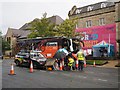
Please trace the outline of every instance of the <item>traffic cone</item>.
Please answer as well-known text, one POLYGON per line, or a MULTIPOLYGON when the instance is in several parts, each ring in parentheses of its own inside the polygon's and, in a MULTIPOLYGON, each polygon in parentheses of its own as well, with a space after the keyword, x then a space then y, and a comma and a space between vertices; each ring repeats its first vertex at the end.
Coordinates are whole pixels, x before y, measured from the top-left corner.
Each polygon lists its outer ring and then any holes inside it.
POLYGON ((9 75, 16 75, 14 71, 14 66, 15 65, 11 64, 11 69, 9 75))
POLYGON ((33 64, 31 60, 30 67, 30 73, 34 72, 33 71, 33 64))
POLYGON ((93 66, 95 67, 96 66, 95 61, 94 59, 93 66))
POLYGON ((78 70, 78 60, 76 60, 76 70, 78 70))
POLYGON ((84 67, 86 67, 86 60, 84 60, 84 67))
POLYGON ((60 62, 60 66, 59 70, 62 71, 63 70, 62 67, 62 62, 60 62))

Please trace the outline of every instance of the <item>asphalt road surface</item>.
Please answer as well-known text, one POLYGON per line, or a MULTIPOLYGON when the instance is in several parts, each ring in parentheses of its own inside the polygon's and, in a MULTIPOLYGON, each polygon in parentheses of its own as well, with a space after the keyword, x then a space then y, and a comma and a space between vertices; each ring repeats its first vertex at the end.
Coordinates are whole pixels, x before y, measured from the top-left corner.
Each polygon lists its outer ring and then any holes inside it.
POLYGON ((116 68, 108 68, 98 67, 86 66, 88 67, 84 68, 84 71, 47 71, 38 69, 34 69, 34 71, 33 73, 29 73, 29 68, 24 67, 20 67, 14 66, 14 70, 16 74, 17 75, 10 76, 12 75, 8 75, 10 71, 11 67, 12 66, 10 66, 13 61, 14 60, 3 60, 2 67, 2 88, 118 88, 118 69, 116 68))

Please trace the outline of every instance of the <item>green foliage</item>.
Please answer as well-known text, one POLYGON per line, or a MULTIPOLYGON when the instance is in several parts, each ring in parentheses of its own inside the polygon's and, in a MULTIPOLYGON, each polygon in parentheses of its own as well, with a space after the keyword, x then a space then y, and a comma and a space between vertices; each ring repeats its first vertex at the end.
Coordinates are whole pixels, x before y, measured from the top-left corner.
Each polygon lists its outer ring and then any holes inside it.
POLYGON ((3 53, 7 50, 10 50, 10 45, 7 41, 2 38, 2 32, 0 30, 0 46, 1 50, 0 51, 4 52, 3 53))
POLYGON ((31 29, 30 27, 31 31, 31 34, 28 35, 28 38, 43 37, 58 36, 63 36, 70 37, 74 36, 74 32, 77 19, 73 18, 75 19, 66 19, 62 24, 58 25, 56 25, 50 22, 48 18, 46 18, 46 14, 47 16, 46 12, 41 19, 36 19, 30 23, 31 25, 31 29))
MULTIPOLYGON (((95 60, 96 65, 103 65, 107 63, 108 63, 108 61, 102 60, 95 60)), ((94 60, 86 60, 86 63, 90 65, 93 65, 94 60)))
POLYGON ((38 19, 31 23, 32 27, 31 28, 31 34, 28 35, 29 38, 41 37, 54 36, 55 35, 53 30, 55 26, 55 25, 50 23, 50 22, 46 17, 46 15, 43 15, 43 16, 40 20, 38 19))
POLYGON ((2 36, 2 32, 0 30, 0 38, 2 36))
POLYGON ((2 51, 2 32, 0 30, 0 54, 2 51))
POLYGON ((57 27, 58 33, 59 36, 63 36, 70 37, 74 36, 74 32, 76 23, 76 20, 74 19, 66 19, 62 24, 57 27))
POLYGON ((8 42, 3 39, 2 40, 2 50, 3 54, 6 50, 11 50, 10 45, 8 42))

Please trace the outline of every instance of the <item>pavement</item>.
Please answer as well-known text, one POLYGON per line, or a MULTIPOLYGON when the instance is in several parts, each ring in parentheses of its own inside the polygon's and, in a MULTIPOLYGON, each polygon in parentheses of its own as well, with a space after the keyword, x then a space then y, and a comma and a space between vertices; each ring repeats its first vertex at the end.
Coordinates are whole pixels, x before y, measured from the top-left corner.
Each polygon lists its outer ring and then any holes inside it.
POLYGON ((114 66, 118 64, 119 61, 120 63, 120 60, 108 60, 107 59, 108 63, 98 67, 112 68, 119 68, 114 66))

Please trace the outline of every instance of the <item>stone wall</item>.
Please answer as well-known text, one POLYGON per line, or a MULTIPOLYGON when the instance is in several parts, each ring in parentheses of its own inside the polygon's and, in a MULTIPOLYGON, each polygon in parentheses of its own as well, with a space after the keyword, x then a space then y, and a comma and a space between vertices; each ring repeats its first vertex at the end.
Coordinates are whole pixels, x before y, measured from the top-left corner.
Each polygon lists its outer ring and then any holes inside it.
POLYGON ((108 8, 102 9, 101 9, 93 11, 80 14, 71 16, 70 18, 78 17, 78 28, 86 28, 86 21, 88 20, 92 20, 92 26, 99 26, 99 21, 98 23, 100 17, 101 18, 105 18, 105 24, 111 24, 115 23, 115 6, 114 8, 113 6, 108 8))

